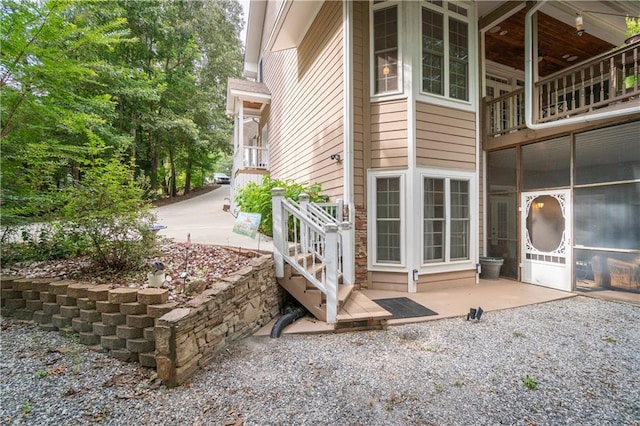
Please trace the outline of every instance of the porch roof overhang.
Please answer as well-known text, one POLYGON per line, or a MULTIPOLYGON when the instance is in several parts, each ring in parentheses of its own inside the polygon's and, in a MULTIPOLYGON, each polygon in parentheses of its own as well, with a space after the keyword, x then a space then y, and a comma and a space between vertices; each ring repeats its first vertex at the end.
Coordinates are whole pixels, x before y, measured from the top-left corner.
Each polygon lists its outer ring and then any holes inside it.
POLYGON ((250 78, 256 78, 258 69, 257 66, 260 55, 260 49, 262 42, 262 35, 266 6, 267 1, 256 1, 252 0, 250 3, 247 22, 247 30, 245 46, 244 69, 244 75, 250 78))
POLYGON ((485 36, 485 58, 489 61, 517 70, 524 71, 524 25, 526 12, 536 5, 540 6, 537 23, 534 29, 537 36, 537 50, 534 54, 538 60, 537 67, 539 76, 547 76, 603 53, 623 44, 625 39, 625 16, 640 16, 640 2, 633 2, 618 0, 599 2, 579 0, 556 0, 539 2, 519 1, 488 1, 478 3, 479 29, 485 36), (584 13, 585 32, 582 36, 578 36, 575 29, 575 18, 578 13, 584 13))
MULTIPOLYGON (((278 51, 297 47, 304 37, 323 4, 325 0, 282 0, 273 25, 266 41, 265 51, 278 51)), ((251 78, 256 78, 258 74, 258 62, 260 57, 267 1, 252 0, 250 4, 245 52, 244 74, 251 78)))
POLYGON ((299 45, 323 4, 324 1, 315 0, 311 1, 307 0, 285 0, 282 3, 266 46, 266 51, 278 51, 293 48, 299 45))
POLYGON ((266 105, 270 103, 271 95, 265 83, 229 78, 227 86, 227 93, 226 114, 233 115, 238 111, 239 103, 241 101, 246 115, 252 112, 259 114, 262 108, 266 105))

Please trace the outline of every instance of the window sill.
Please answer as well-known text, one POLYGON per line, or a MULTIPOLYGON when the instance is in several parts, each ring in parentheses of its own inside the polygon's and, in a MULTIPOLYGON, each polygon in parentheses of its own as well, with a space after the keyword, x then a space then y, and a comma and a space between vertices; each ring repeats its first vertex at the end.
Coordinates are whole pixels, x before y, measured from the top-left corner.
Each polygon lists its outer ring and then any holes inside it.
POLYGON ((368 272, 384 272, 405 273, 409 272, 405 264, 401 265, 384 264, 386 265, 378 264, 371 265, 367 265, 368 272))
POLYGON ((475 112, 476 108, 475 104, 471 101, 464 101, 455 99, 447 98, 443 96, 436 95, 420 92, 417 97, 417 101, 430 104, 438 105, 451 108, 462 110, 475 112))
POLYGON ((407 95, 405 93, 401 92, 392 92, 394 93, 372 95, 370 99, 370 103, 375 103, 387 101, 400 100, 407 99, 407 95))
POLYGON ((470 270, 476 270, 476 266, 475 262, 471 261, 461 261, 459 262, 452 262, 444 264, 425 264, 421 265, 419 272, 421 274, 432 274, 450 272, 454 272, 470 270))

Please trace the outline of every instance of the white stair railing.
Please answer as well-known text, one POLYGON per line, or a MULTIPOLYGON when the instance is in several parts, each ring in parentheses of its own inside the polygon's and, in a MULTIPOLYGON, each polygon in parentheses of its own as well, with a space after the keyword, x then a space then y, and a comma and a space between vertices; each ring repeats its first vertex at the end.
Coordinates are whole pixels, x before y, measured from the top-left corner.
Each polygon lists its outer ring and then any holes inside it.
MULTIPOLYGON (((309 195, 302 193, 299 197, 299 201, 301 210, 305 211, 307 215, 313 222, 322 227, 327 224, 332 223, 338 226, 338 272, 342 279, 343 283, 350 285, 354 283, 354 275, 352 253, 351 224, 342 220, 343 214, 343 203, 340 199, 335 203, 313 203, 308 201, 309 195)), ((308 242, 313 245, 313 240, 308 242)))
POLYGON ((308 195, 300 194, 299 203, 285 199, 283 188, 273 188, 272 193, 274 257, 277 277, 284 277, 284 262, 288 264, 326 295, 327 323, 335 323, 337 318, 338 296, 338 279, 342 275, 344 284, 352 284, 351 258, 344 255, 351 256, 350 241, 350 224, 345 222, 339 223, 337 219, 315 204, 308 201, 308 195), (345 250, 345 239, 349 244, 349 248, 345 250), (343 272, 346 266, 349 277, 343 272))

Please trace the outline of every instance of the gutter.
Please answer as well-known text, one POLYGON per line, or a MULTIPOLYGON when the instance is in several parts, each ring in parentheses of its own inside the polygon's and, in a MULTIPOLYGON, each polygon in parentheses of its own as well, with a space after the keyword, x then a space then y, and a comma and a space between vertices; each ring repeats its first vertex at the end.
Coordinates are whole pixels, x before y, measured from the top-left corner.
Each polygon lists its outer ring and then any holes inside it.
POLYGON ((527 13, 525 17, 525 121, 527 128, 534 130, 539 130, 589 122, 616 117, 620 117, 633 114, 640 112, 640 108, 636 106, 632 106, 623 109, 592 114, 585 116, 577 116, 546 123, 533 123, 533 116, 534 83, 533 66, 533 33, 532 22, 533 14, 539 10, 548 0, 542 0, 534 5, 527 13))

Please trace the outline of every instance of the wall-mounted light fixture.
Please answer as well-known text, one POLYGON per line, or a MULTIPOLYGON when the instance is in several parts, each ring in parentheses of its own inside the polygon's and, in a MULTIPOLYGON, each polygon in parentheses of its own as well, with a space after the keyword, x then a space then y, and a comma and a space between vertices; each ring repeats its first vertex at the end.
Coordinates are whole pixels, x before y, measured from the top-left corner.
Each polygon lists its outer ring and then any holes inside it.
POLYGON ((336 153, 337 154, 332 154, 330 157, 331 160, 335 160, 335 161, 339 162, 341 161, 341 157, 340 154, 336 153))

